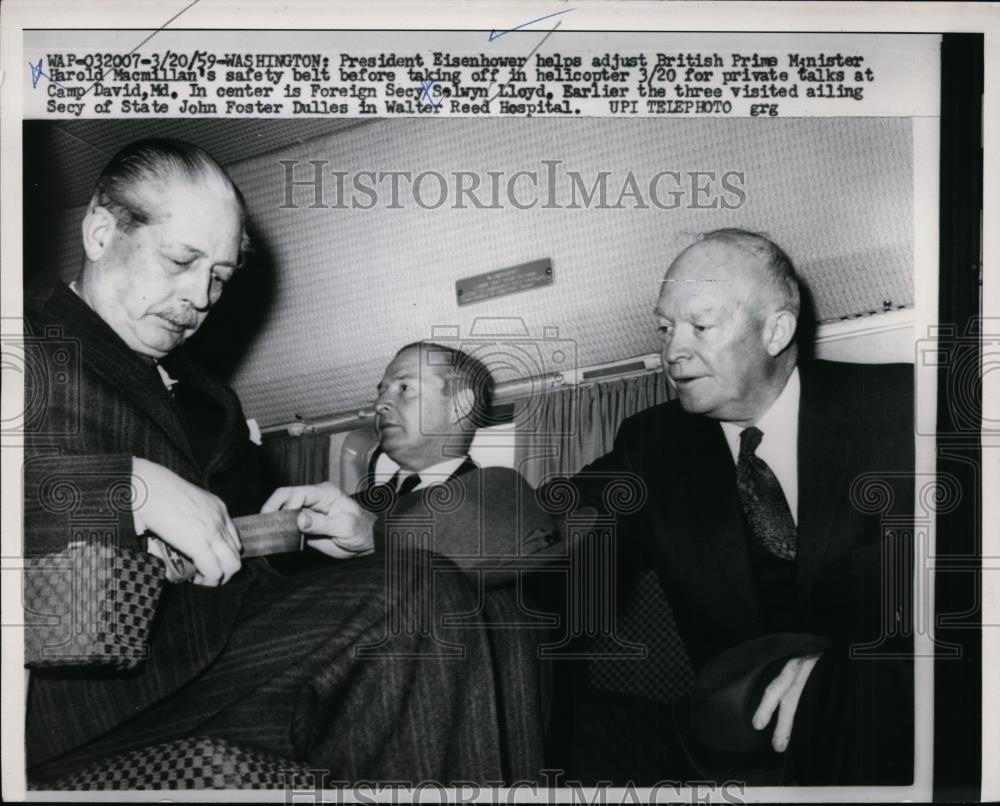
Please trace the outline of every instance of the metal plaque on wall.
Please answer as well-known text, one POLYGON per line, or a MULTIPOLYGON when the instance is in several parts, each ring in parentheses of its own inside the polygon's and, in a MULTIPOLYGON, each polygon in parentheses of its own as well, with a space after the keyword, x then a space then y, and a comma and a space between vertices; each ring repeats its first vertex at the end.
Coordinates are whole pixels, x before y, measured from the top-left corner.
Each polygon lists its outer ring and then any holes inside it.
POLYGON ((466 305, 485 300, 552 284, 553 278, 551 259, 546 258, 473 276, 456 281, 456 297, 458 305, 466 305))

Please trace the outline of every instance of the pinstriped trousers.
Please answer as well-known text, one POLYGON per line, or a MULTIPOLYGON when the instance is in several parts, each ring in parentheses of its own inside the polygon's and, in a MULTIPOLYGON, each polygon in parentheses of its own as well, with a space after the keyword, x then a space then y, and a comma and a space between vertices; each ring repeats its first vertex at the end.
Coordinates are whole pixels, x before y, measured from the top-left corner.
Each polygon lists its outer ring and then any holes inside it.
MULTIPOLYGON (((359 558, 287 578, 251 560, 243 572, 255 575, 229 642, 215 662, 185 687, 85 746, 28 771, 33 781, 57 778, 93 760, 186 736, 209 735, 275 753, 325 772, 326 783, 368 781, 500 782, 511 773, 501 751, 500 705, 495 681, 502 678, 509 685, 519 672, 508 668, 498 675, 487 632, 477 623, 441 628, 441 616, 475 610, 478 597, 466 575, 458 570, 428 573, 430 555, 416 550, 390 568, 381 555, 359 558)), ((517 766, 524 772, 541 759, 521 759, 517 766)))

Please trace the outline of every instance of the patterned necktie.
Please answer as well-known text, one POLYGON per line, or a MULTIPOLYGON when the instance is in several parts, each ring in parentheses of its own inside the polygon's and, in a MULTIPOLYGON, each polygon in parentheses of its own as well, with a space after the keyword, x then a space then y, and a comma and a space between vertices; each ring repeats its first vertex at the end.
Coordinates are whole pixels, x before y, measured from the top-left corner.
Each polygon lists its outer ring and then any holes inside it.
POLYGON ((771 554, 783 560, 794 561, 796 556, 797 530, 786 499, 779 483, 770 467, 755 454, 764 434, 756 427, 749 427, 740 433, 740 448, 736 471, 738 492, 745 517, 753 538, 771 554))
POLYGON ((398 471, 393 478, 393 485, 396 489, 397 496, 401 497, 413 491, 421 483, 420 475, 415 473, 408 476, 399 484, 399 476, 401 471, 398 471))

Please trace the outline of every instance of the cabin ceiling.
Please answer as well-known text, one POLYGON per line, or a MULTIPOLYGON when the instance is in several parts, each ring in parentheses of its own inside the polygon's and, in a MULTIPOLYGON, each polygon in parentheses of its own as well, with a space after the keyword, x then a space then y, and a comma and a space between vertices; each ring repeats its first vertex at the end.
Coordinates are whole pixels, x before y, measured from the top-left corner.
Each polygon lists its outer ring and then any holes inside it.
POLYGON ((332 120, 258 119, 239 121, 224 119, 145 118, 147 119, 28 121, 25 129, 33 135, 25 137, 25 149, 45 154, 42 163, 48 172, 61 178, 59 193, 46 196, 39 202, 47 207, 70 208, 85 205, 89 200, 95 178, 114 154, 128 143, 147 137, 166 137, 190 141, 204 148, 228 168, 245 161, 349 130, 368 123, 357 119, 332 120))
POLYGON ((889 118, 637 119, 500 119, 256 120, 206 119, 25 122, 25 233, 26 274, 46 265, 70 279, 80 265, 79 223, 97 174, 114 151, 133 139, 154 135, 180 138, 202 145, 226 166, 247 197, 257 251, 196 338, 196 347, 225 371, 250 415, 266 425, 368 405, 383 368, 399 346, 422 337, 458 341, 475 350, 490 350, 500 380, 558 367, 553 356, 583 367, 656 351, 652 313, 660 280, 671 259, 700 232, 730 225, 768 232, 789 253, 812 290, 819 319, 832 320, 913 305, 913 152, 910 120, 889 118), (434 171, 450 178, 458 170, 486 176, 489 171, 545 170, 541 160, 559 160, 590 182, 602 171, 610 172, 614 196, 629 170, 645 183, 656 171, 742 171, 747 200, 735 209, 540 209, 468 209, 377 206, 371 210, 311 207, 307 191, 297 191, 296 207, 288 208, 282 160, 327 161, 332 171, 434 171), (544 258, 552 260, 553 285, 465 306, 456 305, 455 282, 462 278, 544 258))

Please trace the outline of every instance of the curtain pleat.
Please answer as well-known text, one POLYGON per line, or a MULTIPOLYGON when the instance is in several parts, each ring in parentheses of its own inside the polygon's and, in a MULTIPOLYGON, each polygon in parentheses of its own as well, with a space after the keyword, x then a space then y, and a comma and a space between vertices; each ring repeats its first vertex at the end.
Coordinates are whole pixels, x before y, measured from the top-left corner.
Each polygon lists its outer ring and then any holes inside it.
POLYGON ((324 481, 329 478, 329 434, 316 434, 297 437, 285 436, 266 440, 262 448, 271 476, 276 486, 312 484, 324 481))
POLYGON ((517 468, 534 487, 544 480, 574 474, 587 464, 611 450, 618 427, 625 418, 652 406, 670 400, 672 395, 663 373, 656 372, 585 386, 567 388, 514 401, 514 417, 517 429, 515 459, 517 468))
MULTIPOLYGON (((611 450, 618 427, 625 418, 645 409, 671 399, 670 390, 662 373, 658 371, 637 376, 584 386, 571 387, 514 401, 514 418, 517 426, 515 465, 534 487, 547 478, 572 475, 590 462, 611 450)), ((275 483, 279 485, 313 484, 329 478, 329 435, 304 435, 300 437, 285 436, 266 440, 262 447, 275 483)))

